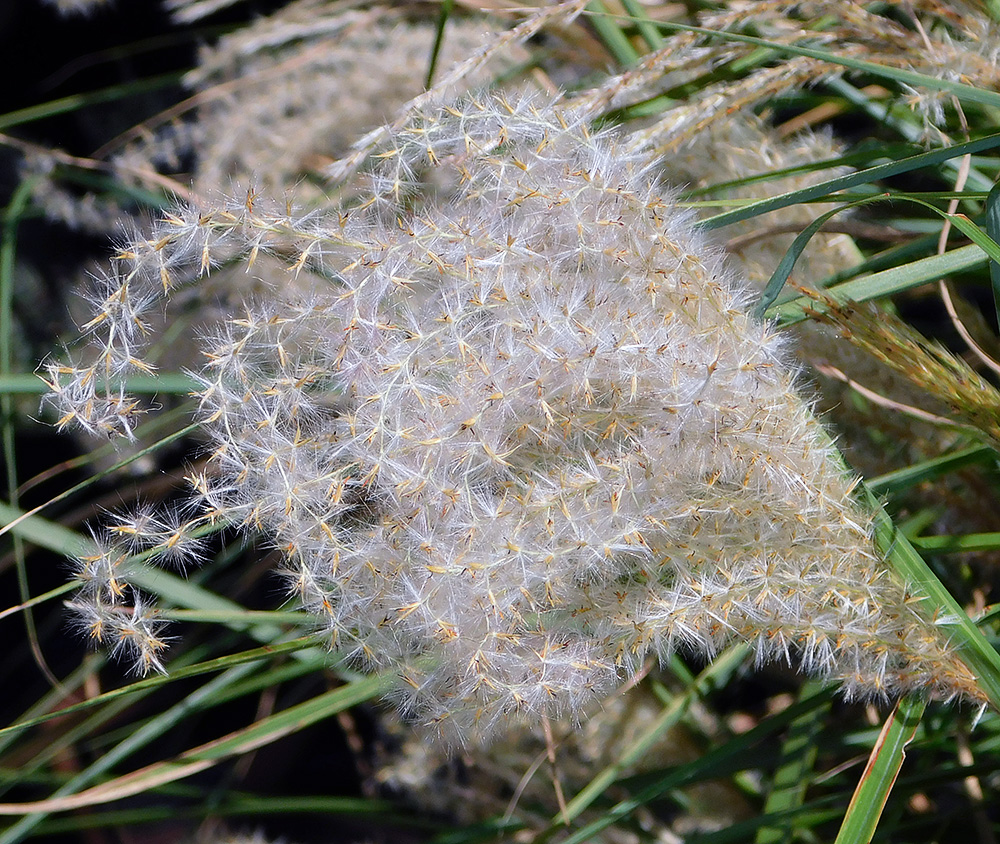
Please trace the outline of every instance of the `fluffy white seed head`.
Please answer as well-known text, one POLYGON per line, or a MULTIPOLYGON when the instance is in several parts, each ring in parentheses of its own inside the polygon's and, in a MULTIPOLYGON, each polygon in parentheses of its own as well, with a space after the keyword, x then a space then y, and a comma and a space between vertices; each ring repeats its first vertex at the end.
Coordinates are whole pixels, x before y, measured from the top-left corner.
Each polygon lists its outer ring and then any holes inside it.
MULTIPOLYGON (((369 667, 399 672, 399 707, 454 742, 487 736, 509 720, 571 715, 627 678, 650 652, 664 656, 679 647, 711 654, 733 639, 754 642, 761 660, 798 657, 808 671, 841 679, 849 693, 879 694, 923 686, 951 695, 973 690, 971 677, 904 589, 887 575, 873 553, 867 519, 850 500, 851 485, 802 397, 774 329, 747 316, 745 290, 673 201, 611 134, 593 133, 581 118, 546 101, 485 97, 418 112, 375 151, 353 204, 330 221, 264 214, 249 201, 243 208, 176 216, 168 232, 133 251, 132 287, 167 290, 182 276, 206 272, 221 251, 254 258, 267 249, 317 280, 311 295, 275 292, 225 323, 207 343, 200 414, 213 443, 213 471, 196 480, 210 518, 225 517, 274 536, 291 593, 316 619, 329 645, 369 667)), ((112 329, 98 344, 101 349, 129 339, 112 329)), ((64 397, 72 391, 54 373, 53 382, 64 397)))

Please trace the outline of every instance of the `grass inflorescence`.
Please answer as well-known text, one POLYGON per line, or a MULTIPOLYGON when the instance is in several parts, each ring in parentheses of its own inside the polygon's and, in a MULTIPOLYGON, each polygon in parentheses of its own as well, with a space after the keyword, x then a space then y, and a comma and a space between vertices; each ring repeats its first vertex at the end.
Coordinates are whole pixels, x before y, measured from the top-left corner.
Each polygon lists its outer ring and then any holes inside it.
MULTIPOLYGON (((987 5, 919 0, 898 9, 872 4, 764 0, 686 14, 676 7, 570 3, 515 14, 298 1, 230 28, 204 29, 206 15, 240 16, 241 3, 167 3, 180 31, 207 37, 186 80, 191 96, 83 156, 30 137, 0 137, 23 158, 23 183, 6 209, 0 257, 0 374, 10 495, 2 510, 19 584, 0 620, 26 622, 6 677, 48 676, 50 691, 25 682, 0 733, 2 842, 132 824, 167 824, 170 804, 194 818, 310 814, 317 828, 350 815, 376 838, 396 823, 429 840, 826 840, 997 834, 990 801, 1000 675, 989 604, 996 551, 997 333, 990 278, 996 172, 996 24, 987 5), (50 225, 116 233, 113 256, 91 267, 63 339, 34 338, 25 279, 53 271, 17 237, 44 214, 50 225), (254 752, 289 747, 303 729, 336 747, 293 751, 296 758, 351 760, 353 798, 334 797, 303 769, 296 797, 253 785, 254 752), (90 452, 25 483, 17 444, 32 430, 24 376, 38 365, 48 437, 90 452), (69 585, 38 574, 37 546, 71 558, 69 585), (64 659, 66 617, 93 653, 64 659), (185 785, 193 775, 216 778, 204 796, 185 785), (19 329, 38 347, 19 359, 19 329), (92 505, 85 524, 64 502, 92 505)), ((10 132, 48 112, 18 108, 10 132)))

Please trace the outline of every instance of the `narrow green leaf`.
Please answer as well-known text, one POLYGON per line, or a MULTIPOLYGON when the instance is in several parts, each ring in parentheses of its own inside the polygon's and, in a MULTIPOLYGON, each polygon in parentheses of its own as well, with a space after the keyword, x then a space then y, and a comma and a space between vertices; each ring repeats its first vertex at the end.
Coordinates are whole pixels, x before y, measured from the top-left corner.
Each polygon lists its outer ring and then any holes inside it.
POLYGON ((586 11, 590 24, 613 57, 623 67, 629 67, 638 61, 639 55, 625 34, 618 22, 618 16, 609 13, 602 0, 592 0, 587 4, 586 11))
POLYGON ((33 374, 17 373, 2 373, 0 377, 0 394, 14 394, 39 395, 48 392, 48 387, 39 377, 33 374))
MULTIPOLYGON (((286 634, 281 627, 272 623, 255 623, 244 619, 245 609, 241 605, 174 574, 158 568, 136 566, 129 574, 130 581, 170 604, 188 609, 209 611, 223 613, 231 629, 246 633, 256 640, 266 644, 276 642, 286 634)), ((27 516, 17 509, 0 502, 0 524, 13 525, 15 534, 39 546, 67 557, 76 557, 95 552, 92 541, 61 525, 36 515, 27 516)), ((56 594, 73 589, 72 583, 64 589, 57 590, 56 594)))
POLYGON ((947 214, 940 212, 953 226, 968 237, 977 246, 985 252, 990 259, 991 269, 1000 259, 1000 244, 985 231, 963 214, 947 214))
MULTIPOLYGON (((257 667, 253 662, 233 667, 193 692, 178 703, 155 716, 81 771, 75 774, 51 796, 55 799, 74 794, 94 782, 120 762, 137 752, 187 718, 192 709, 221 692, 230 685, 255 671, 257 667)), ((48 816, 48 810, 40 809, 23 818, 0 834, 0 844, 15 844, 25 839, 38 824, 48 816)), ((119 701, 112 704, 126 705, 127 701, 119 701)))
POLYGON ((95 91, 73 95, 13 111, 0 115, 0 131, 6 131, 14 126, 73 111, 95 104, 124 99, 138 94, 162 89, 174 85, 180 85, 184 73, 174 72, 112 86, 95 91))
POLYGON ((797 703, 777 714, 770 716, 745 733, 733 737, 724 744, 706 753, 698 759, 665 772, 649 785, 620 801, 598 818, 577 830, 560 844, 583 844, 592 840, 602 831, 630 814, 640 807, 677 788, 697 780, 708 772, 722 776, 724 771, 731 773, 734 766, 740 770, 745 763, 742 759, 760 743, 784 728, 799 717, 829 700, 829 693, 825 690, 810 698, 797 703))
POLYGON ((926 705, 922 698, 906 697, 899 701, 883 727, 847 811, 835 844, 870 844, 889 794, 895 782, 905 757, 905 748, 912 741, 926 705))
MULTIPOLYGON (((935 255, 845 282, 827 289, 827 293, 840 301, 852 301, 861 302, 892 295, 955 273, 982 265, 988 260, 987 256, 977 244, 971 244, 939 255, 935 255)), ((807 319, 807 309, 816 308, 816 302, 808 297, 799 297, 793 300, 772 307, 766 316, 778 319, 785 326, 795 324, 807 319)))
MULTIPOLYGON (((818 752, 817 739, 831 707, 827 706, 807 712, 791 724, 781 750, 782 763, 775 773, 764 809, 768 822, 758 829, 754 844, 776 844, 793 841, 793 824, 801 822, 798 811, 803 807, 806 792, 818 752)), ((818 680, 809 680, 800 688, 799 699, 806 699, 819 692, 822 687, 818 680)))
MULTIPOLYGON (((925 138, 925 123, 918 113, 901 102, 887 103, 881 100, 875 102, 863 91, 857 88, 841 77, 825 81, 825 86, 845 99, 849 103, 857 107, 877 121, 891 128, 911 143, 922 145, 925 138)), ((986 192, 993 186, 993 181, 973 166, 968 172, 965 186, 986 192)), ((951 160, 943 163, 944 168, 950 172, 952 180, 958 173, 961 165, 951 160)), ((887 148, 883 154, 893 157, 898 157, 898 153, 887 148)))
POLYGON ((622 0, 622 5, 635 24, 639 33, 646 42, 647 46, 652 50, 656 50, 663 46, 664 39, 659 30, 642 5, 636 0, 622 0))
MULTIPOLYGON (((165 372, 152 375, 136 375, 123 380, 123 384, 129 392, 138 395, 153 395, 157 394, 188 395, 200 390, 201 386, 195 378, 179 372, 165 372)), ((34 394, 42 394, 48 392, 50 388, 39 375, 21 375, 14 378, 8 387, 4 381, 0 381, 0 392, 16 392, 34 394)), ((98 390, 104 389, 104 382, 98 380, 98 390)))
POLYGON ((990 532, 956 536, 949 535, 913 537, 911 541, 915 548, 925 552, 942 553, 951 553, 1000 550, 1000 532, 990 532))
POLYGON ((789 277, 797 260, 815 234, 834 216, 844 210, 889 198, 888 193, 872 197, 868 197, 839 206, 819 216, 795 237, 794 241, 783 256, 761 294, 760 298, 752 313, 757 320, 763 319, 766 311, 776 301, 789 277))
POLYGON ((565 810, 553 819, 551 829, 558 828, 565 819, 574 820, 615 782, 627 768, 643 757, 658 738, 667 730, 675 726, 694 701, 705 694, 710 688, 721 684, 744 663, 749 653, 749 646, 741 643, 731 647, 717 658, 695 678, 688 690, 676 696, 670 704, 665 707, 659 716, 619 758, 601 771, 566 805, 565 810))
POLYGON ((872 493, 862 486, 861 497, 873 510, 876 542, 891 567, 902 579, 931 600, 929 611, 937 610, 939 623, 951 633, 951 640, 961 658, 977 678, 978 685, 995 709, 1000 709, 1000 655, 982 634, 960 605, 936 576, 907 538, 894 524, 872 493))
POLYGON ((912 487, 925 481, 931 481, 957 470, 971 465, 995 463, 997 459, 996 451, 987 446, 973 446, 953 453, 934 458, 866 480, 866 484, 870 491, 878 495, 892 494, 912 487))
MULTIPOLYGON (((200 796, 204 793, 188 794, 189 788, 170 798, 170 805, 147 805, 140 808, 118 809, 107 811, 94 810, 48 820, 37 827, 37 835, 72 834, 78 838, 81 830, 96 829, 103 831, 127 829, 141 836, 140 826, 166 821, 174 824, 179 818, 201 820, 210 817, 214 820, 221 817, 246 818, 235 822, 259 825, 265 815, 310 814, 324 821, 333 816, 353 816, 375 822, 380 829, 386 825, 435 831, 442 828, 442 823, 422 817, 410 808, 377 798, 316 795, 275 795, 227 791, 220 800, 184 806, 181 802, 185 797, 200 796)), ((184 786, 170 786, 172 791, 181 792, 184 786)))
POLYGON ((843 175, 811 186, 747 204, 739 208, 700 221, 697 225, 707 230, 712 230, 782 208, 810 201, 843 190, 927 167, 932 167, 956 157, 1000 147, 1000 132, 971 141, 917 154, 843 175))
POLYGON ((446 27, 454 6, 454 0, 443 0, 441 6, 436 25, 435 36, 433 44, 425 82, 425 89, 429 89, 432 85, 437 67, 446 27))
POLYGON ((185 752, 175 759, 154 763, 131 773, 79 792, 67 792, 45 800, 28 803, 0 804, 0 815, 33 815, 70 810, 101 804, 135 795, 206 770, 224 759, 256 750, 387 691, 393 681, 391 676, 373 675, 330 691, 255 722, 249 726, 185 752))
POLYGON ((66 538, 64 534, 50 528, 54 523, 43 520, 36 520, 37 514, 46 508, 83 490, 102 478, 113 474, 122 468, 169 443, 188 435, 200 427, 200 423, 192 423, 184 428, 163 437, 152 445, 134 452, 117 463, 98 472, 86 479, 54 496, 47 501, 27 512, 23 512, 0 501, 0 536, 6 533, 19 531, 25 522, 32 522, 23 535, 40 546, 70 556, 78 556, 79 550, 61 550, 48 544, 48 537, 66 538))
MULTIPOLYGON (((987 197, 986 208, 986 231, 994 241, 1000 241, 1000 181, 990 191, 987 197)), ((1000 321, 1000 264, 995 256, 991 255, 990 268, 991 283, 993 291, 995 311, 1000 321)))
POLYGON ((90 541, 78 533, 57 523, 38 516, 29 515, 6 503, 0 502, 0 524, 5 526, 14 525, 13 532, 35 545, 66 557, 77 557, 92 551, 94 546, 90 541))
MULTIPOLYGON (((27 729, 70 714, 100 706, 123 697, 133 696, 184 679, 223 670, 246 663, 273 660, 284 654, 297 652, 312 645, 313 637, 302 637, 291 641, 257 648, 176 669, 167 675, 158 675, 138 680, 126 686, 96 695, 81 702, 29 718, 22 719, 10 726, 0 729, 0 739, 27 729)), ((309 670, 315 666, 298 667, 302 670, 309 670)))

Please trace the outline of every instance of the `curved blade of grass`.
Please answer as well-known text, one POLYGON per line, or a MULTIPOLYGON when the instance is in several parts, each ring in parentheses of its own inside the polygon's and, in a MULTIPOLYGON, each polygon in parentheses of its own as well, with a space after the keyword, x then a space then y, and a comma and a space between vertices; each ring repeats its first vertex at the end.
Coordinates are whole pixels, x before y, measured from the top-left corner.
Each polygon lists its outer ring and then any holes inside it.
MULTIPOLYGON (((932 279, 926 278, 926 274, 939 274, 938 278, 958 269, 960 263, 972 262, 975 252, 963 253, 959 262, 959 249, 849 281, 829 288, 828 293, 836 299, 860 301, 892 294, 932 279), (951 267, 949 273, 940 271, 951 267)), ((1000 267, 1000 244, 992 237, 964 214, 951 214, 922 199, 906 194, 886 194, 878 197, 866 198, 868 202, 888 197, 896 201, 902 200, 920 205, 937 214, 973 241, 973 246, 963 249, 979 249, 984 253, 972 265, 989 260, 991 267, 1000 267)), ((768 306, 777 298, 798 256, 790 249, 779 264, 764 293, 770 297, 768 306)), ((800 321, 795 316, 795 309, 800 306, 803 319, 817 305, 806 296, 775 307, 774 312, 785 326, 800 321)), ((811 230, 805 229, 796 239, 792 248, 799 246, 799 254, 804 248, 811 230)), ((820 220, 835 213, 836 209, 811 224, 810 229, 820 220)), ((759 309, 758 317, 763 317, 763 309, 759 309)), ((859 199, 855 204, 862 204, 866 199, 859 199)))
POLYGON ((0 611, 0 619, 4 618, 34 607, 51 600, 53 600, 78 588, 78 584, 72 581, 68 582, 47 592, 36 596, 28 600, 0 611))
MULTIPOLYGON (((923 144, 925 128, 923 122, 915 112, 902 103, 889 104, 881 101, 875 102, 863 91, 855 87, 842 77, 825 81, 825 86, 842 97, 878 122, 891 128, 913 144, 923 144)), ((968 171, 966 185, 981 191, 989 191, 994 181, 973 167, 968 171)), ((943 162, 946 169, 956 176, 960 166, 953 161, 943 162)), ((887 155, 894 157, 895 153, 887 151, 887 155)))
POLYGON ((8 504, 0 502, 0 523, 4 524, 4 529, 0 529, 0 534, 10 530, 24 539, 42 548, 67 557, 75 557, 92 551, 92 544, 80 534, 55 522, 25 512, 8 504))
POLYGON ((932 208, 971 240, 977 246, 985 252, 990 259, 991 267, 1000 261, 1000 247, 994 238, 976 224, 964 214, 949 214, 937 209, 933 205, 917 200, 909 200, 918 202, 932 208))
MULTIPOLYGON (((884 556, 891 570, 906 583, 931 602, 928 610, 941 626, 948 630, 957 653, 976 677, 979 688, 996 710, 1000 710, 1000 654, 986 639, 973 621, 925 562, 903 532, 899 530, 876 497, 863 483, 858 483, 858 500, 873 514, 872 524, 877 548, 884 556)), ((850 472, 849 464, 841 458, 845 472, 850 472)), ((840 453, 831 440, 831 448, 836 455, 840 453)), ((978 250, 977 246, 967 247, 978 250)))
POLYGON ((974 622, 932 571, 904 534, 899 530, 871 492, 861 484, 861 496, 874 513, 874 525, 877 544, 892 569, 907 583, 929 598, 938 613, 939 623, 946 626, 952 635, 952 642, 961 658, 976 676, 978 685, 995 709, 1000 710, 1000 655, 981 633, 974 622))
MULTIPOLYGON (((97 481, 116 472, 120 469, 168 444, 197 430, 201 424, 196 422, 163 437, 153 444, 137 451, 111 466, 92 475, 86 479, 54 496, 31 510, 22 512, 0 501, 0 537, 6 533, 19 530, 24 523, 38 518, 37 514, 46 508, 83 490, 97 481)), ((40 538, 31 540, 42 547, 49 548, 45 540, 45 536, 58 534, 58 530, 67 530, 56 525, 57 530, 42 529, 42 525, 55 525, 39 519, 28 531, 40 538)), ((64 553, 55 548, 50 548, 58 553, 64 553)), ((74 556, 76 552, 70 552, 67 556, 74 556)))
POLYGON ((923 551, 937 553, 951 553, 1000 550, 1000 532, 991 532, 957 536, 947 535, 914 537, 910 540, 915 548, 923 551))
POLYGON ((209 807, 172 805, 168 806, 145 806, 141 808, 104 811, 93 811, 64 818, 51 818, 37 828, 38 835, 52 835, 89 829, 128 829, 134 831, 139 825, 179 819, 196 819, 245 816, 248 823, 261 823, 261 816, 271 815, 308 814, 320 816, 350 816, 356 818, 369 818, 381 828, 385 824, 413 829, 435 831, 444 828, 444 823, 424 818, 407 808, 383 799, 319 795, 274 795, 227 792, 221 801, 211 803, 209 807))
POLYGON ((575 819, 615 782, 627 768, 643 757, 656 740, 666 731, 675 726, 694 701, 706 694, 708 690, 724 683, 745 661, 750 651, 749 646, 741 643, 733 646, 717 658, 694 679, 689 689, 675 697, 643 734, 614 762, 602 770, 571 800, 566 805, 565 810, 552 819, 550 829, 557 829, 566 821, 575 819))
MULTIPOLYGON (((0 239, 0 375, 9 376, 13 370, 13 317, 14 273, 19 227, 38 177, 21 180, 6 208, 0 239)), ((0 394, 0 428, 7 494, 12 504, 17 507, 19 501, 18 458, 15 441, 14 420, 14 404, 10 394, 0 394)), ((25 608, 22 617, 31 654, 36 664, 51 685, 57 686, 58 682, 43 656, 32 608, 25 608)), ((15 534, 13 541, 13 554, 19 597, 22 605, 30 599, 31 592, 26 565, 23 539, 15 534)))
POLYGON ((635 24, 638 32, 651 50, 655 50, 663 46, 664 40, 659 30, 642 5, 636 0, 621 0, 622 5, 635 24))
MULTIPOLYGON (((165 372, 151 375, 136 375, 125 379, 120 383, 132 393, 146 395, 164 394, 177 395, 189 395, 199 390, 200 385, 196 379, 179 372, 165 372)), ((51 391, 49 386, 39 375, 19 375, 11 385, 21 389, 9 389, 5 392, 17 392, 33 394, 43 394, 51 391), (34 383, 29 385, 28 378, 34 379, 34 383)), ((99 381, 99 389, 103 389, 104 383, 99 381)))
POLYGON ((819 216, 796 236, 792 244, 783 256, 763 290, 759 300, 752 312, 754 317, 759 320, 763 319, 765 312, 777 299, 789 277, 796 262, 814 235, 834 216, 843 210, 888 199, 890 194, 880 194, 876 196, 863 198, 837 207, 819 216))
POLYGON ((988 446, 974 446, 925 461, 866 480, 867 488, 877 495, 890 495, 910 488, 925 481, 930 481, 970 465, 995 463, 997 457, 996 452, 988 446))
MULTIPOLYGON (((100 730, 119 718, 156 690, 146 687, 129 696, 107 701, 82 721, 60 725, 53 735, 48 735, 43 748, 20 766, 21 773, 29 774, 42 769, 79 746, 80 742, 92 742, 101 735, 100 730)), ((181 667, 188 663, 194 663, 203 658, 209 646, 203 645, 181 654, 177 661, 181 667)), ((98 658, 93 660, 91 670, 96 672, 104 662, 98 658)), ((206 703, 214 702, 215 698, 203 698, 202 709, 206 703)), ((4 741, 8 744, 18 737, 9 735, 4 741)), ((0 788, 0 793, 5 793, 9 788, 0 788)), ((17 783, 7 783, 8 787, 17 783)))
MULTIPOLYGON (((978 686, 995 710, 1000 710, 1000 654, 986 639, 973 621, 923 559, 902 530, 897 527, 877 498, 863 483, 859 483, 857 494, 858 501, 871 512, 876 546, 883 555, 889 567, 904 582, 929 601, 928 613, 950 632, 951 642, 960 657, 976 677, 978 686)), ((844 471, 851 475, 849 464, 840 456, 844 471)), ((841 454, 827 434, 832 453, 841 454)), ((967 248, 978 249, 975 245, 967 248)))
POLYGON ((592 0, 587 4, 585 12, 591 25, 605 46, 618 63, 623 67, 627 67, 636 63, 639 58, 639 54, 624 33, 618 21, 620 19, 628 19, 620 15, 614 15, 609 12, 602 0, 592 0))
MULTIPOLYGON (((940 228, 936 223, 932 223, 934 231, 917 236, 912 239, 890 247, 869 257, 862 257, 860 263, 837 272, 817 286, 823 289, 829 289, 839 284, 865 277, 877 272, 881 272, 936 253, 936 248, 940 235, 940 228)), ((887 224, 894 227, 897 221, 890 219, 887 224)))
MULTIPOLYGON (((83 721, 74 725, 71 719, 69 729, 58 729, 56 735, 45 742, 44 749, 34 755, 27 764, 20 767, 18 779, 41 769, 83 741, 90 743, 101 742, 101 734, 97 731, 128 711, 157 688, 167 678, 163 678, 160 684, 142 682, 123 689, 117 694, 111 693, 101 702, 97 711, 83 721)), ((203 696, 190 704, 188 714, 210 709, 231 700, 269 688, 293 678, 316 670, 326 657, 311 649, 313 660, 278 664, 268 669, 255 671, 245 678, 229 683, 210 696, 203 696)), ((178 668, 170 667, 177 675, 189 666, 196 665, 213 646, 205 644, 181 654, 176 661, 178 668)), ((230 667, 241 664, 241 660, 228 657, 230 667)), ((3 741, 7 744, 18 736, 9 734, 3 741)), ((70 712, 68 708, 56 713, 61 716, 70 712)), ((280 649, 271 647, 271 657, 280 649)), ((306 651, 298 650, 291 653, 297 655, 306 651)), ((0 794, 8 789, 0 787, 0 794)), ((77 708, 86 708, 86 703, 77 708)))
MULTIPOLYGON (((975 243, 942 254, 920 259, 901 266, 857 278, 828 288, 826 292, 837 300, 862 302, 898 293, 931 281, 935 281, 952 274, 982 265, 989 259, 986 253, 975 243)), ((815 308, 817 303, 812 298, 804 296, 772 307, 765 315, 777 319, 782 326, 789 326, 808 319, 808 311, 815 308)))
MULTIPOLYGON (((129 580, 170 604, 188 609, 223 613, 231 629, 246 633, 258 641, 267 644, 280 640, 285 634, 282 628, 275 624, 254 623, 246 618, 244 607, 207 589, 162 569, 138 566, 129 575, 129 580)), ((24 514, 16 508, 0 502, 0 519, 20 537, 49 550, 67 557, 76 557, 94 552, 92 542, 77 532, 36 515, 24 514)), ((61 587, 46 594, 52 597, 74 588, 72 583, 66 589, 61 587)))
MULTIPOLYGON (((299 651, 314 644, 312 637, 301 637, 292 641, 270 645, 216 658, 192 665, 174 669, 167 675, 158 675, 138 680, 126 686, 106 692, 54 711, 21 720, 10 726, 0 729, 0 740, 51 720, 97 707, 120 698, 132 696, 184 679, 227 669, 236 665, 274 659, 284 654, 299 651)), ((296 670, 303 672, 316 669, 324 663, 320 657, 310 665, 296 665, 296 670)))
MULTIPOLYGON (((781 750, 782 761, 775 772, 764 809, 768 822, 758 829, 754 844, 775 844, 792 841, 793 824, 801 824, 800 811, 803 807, 806 791, 818 752, 817 739, 830 708, 829 705, 807 712, 791 724, 781 750)), ((809 680, 800 688, 799 699, 805 699, 819 692, 822 687, 818 681, 809 680)))
POLYGON ((49 389, 47 385, 34 374, 20 373, 2 373, 0 377, 0 394, 9 395, 21 394, 26 395, 39 395, 47 393, 49 389))
POLYGON ((389 676, 375 675, 354 682, 262 719, 247 727, 185 752, 174 759, 152 764, 131 773, 78 793, 54 797, 47 800, 16 804, 0 804, 0 815, 22 815, 40 812, 59 812, 102 804, 145 792, 162 785, 182 779, 207 769, 230 757, 253 751, 387 691, 393 681, 389 676))
MULTIPOLYGON (((256 669, 253 662, 231 668, 193 692, 181 701, 153 718, 73 777, 53 794, 51 799, 58 799, 75 794, 103 775, 107 771, 180 723, 195 709, 256 669)), ((45 810, 39 810, 22 819, 0 834, 0 844, 14 844, 23 840, 49 813, 45 810)), ((112 702, 111 706, 128 706, 127 701, 112 702)))
POLYGON ((846 813, 835 844, 868 844, 874 836, 880 816, 905 758, 905 748, 912 741, 926 705, 922 698, 906 697, 899 701, 884 725, 846 813))
POLYGON ((715 181, 700 187, 691 187, 681 192, 680 196, 681 200, 690 200, 704 196, 711 196, 736 189, 782 180, 789 177, 822 171, 849 168, 854 170, 860 165, 871 165, 872 160, 892 161, 913 153, 914 145, 909 143, 883 144, 877 151, 865 150, 858 152, 847 152, 842 155, 789 165, 785 167, 770 169, 754 174, 726 180, 715 181))
POLYGON ((51 689, 25 711, 21 717, 17 719, 14 726, 0 730, 0 754, 2 754, 16 737, 18 726, 39 718, 47 718, 55 717, 55 712, 66 698, 66 692, 73 693, 80 689, 89 677, 100 667, 101 661, 100 656, 89 660, 85 660, 71 672, 69 676, 62 678, 58 689, 51 689))
MULTIPOLYGON (((994 241, 1000 241, 1000 181, 990 191, 987 197, 986 208, 986 231, 994 241)), ((994 308, 1000 321, 1000 264, 997 259, 991 255, 990 268, 989 266, 994 299, 994 308)))
POLYGON ((425 79, 425 89, 429 89, 432 85, 437 67, 446 27, 454 6, 454 0, 442 0, 435 31, 435 36, 428 65, 428 70, 425 79))
POLYGON ((712 230, 792 205, 810 201, 841 191, 926 167, 932 167, 956 157, 997 148, 1000 144, 1000 133, 995 133, 978 139, 899 159, 833 178, 811 186, 747 204, 739 208, 700 221, 696 224, 705 230, 712 230))
POLYGON ((829 700, 829 692, 824 691, 808 699, 794 704, 783 711, 767 718, 745 733, 735 736, 723 745, 708 752, 698 759, 669 770, 633 795, 619 802, 600 817, 582 827, 566 838, 560 844, 583 844, 590 841, 602 831, 651 801, 676 788, 704 778, 722 777, 736 770, 743 770, 753 757, 750 753, 756 746, 806 713, 829 700))
POLYGON ((5 131, 11 127, 77 110, 95 104, 124 99, 142 93, 158 90, 182 83, 183 72, 171 72, 140 80, 114 85, 91 92, 73 95, 9 112, 0 115, 0 131, 5 131))

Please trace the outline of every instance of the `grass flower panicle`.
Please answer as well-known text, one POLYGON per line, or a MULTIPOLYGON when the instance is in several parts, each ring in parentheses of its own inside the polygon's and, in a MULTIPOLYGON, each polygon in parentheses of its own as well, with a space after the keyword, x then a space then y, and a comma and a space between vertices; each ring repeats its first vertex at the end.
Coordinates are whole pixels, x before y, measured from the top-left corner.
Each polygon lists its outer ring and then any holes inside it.
MULTIPOLYGON (((98 300, 99 314, 89 325, 98 363, 49 367, 60 422, 129 435, 135 404, 118 386, 125 375, 143 369, 144 313, 160 297, 227 260, 263 273, 262 252, 315 283, 281 286, 220 326, 205 342, 199 417, 212 443, 210 466, 192 480, 206 510, 183 527, 145 514, 112 527, 110 547, 74 603, 86 623, 110 591, 135 598, 115 576, 114 554, 139 550, 134 537, 149 525, 151 553, 171 551, 207 520, 221 518, 267 533, 283 553, 288 592, 314 617, 327 644, 368 668, 397 670, 401 710, 459 742, 490 734, 510 719, 573 715, 631 675, 647 656, 685 648, 712 655, 733 639, 753 643, 760 661, 798 658, 807 671, 840 680, 849 695, 883 695, 922 687, 946 696, 978 696, 974 680, 915 596, 891 577, 874 552, 868 517, 851 499, 852 483, 798 387, 776 329, 747 315, 749 290, 650 175, 647 163, 612 134, 592 131, 579 112, 531 97, 484 96, 415 110, 408 121, 385 132, 348 194, 360 197, 331 218, 268 213, 252 194, 242 206, 179 212, 123 252, 125 268, 98 300)), ((139 641, 121 599, 111 643, 139 641)), ((153 647, 138 653, 140 670, 158 665, 153 647)))

